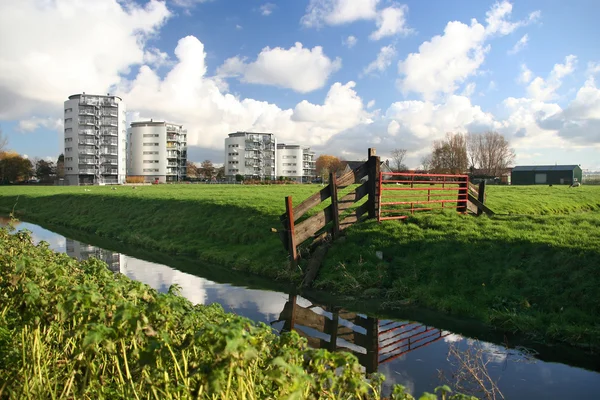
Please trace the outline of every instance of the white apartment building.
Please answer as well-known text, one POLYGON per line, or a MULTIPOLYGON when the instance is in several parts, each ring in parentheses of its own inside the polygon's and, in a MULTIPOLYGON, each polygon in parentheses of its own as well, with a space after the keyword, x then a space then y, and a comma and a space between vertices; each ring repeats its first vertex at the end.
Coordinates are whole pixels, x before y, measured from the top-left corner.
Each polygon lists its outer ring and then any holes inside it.
POLYGON ((261 133, 238 132, 229 134, 225 141, 225 160, 224 164, 225 174, 229 180, 234 180, 236 175, 241 175, 248 179, 276 179, 277 175, 276 154, 276 139, 273 133, 261 133))
POLYGON ((118 96, 102 95, 92 95, 84 93, 70 96, 68 100, 64 102, 64 156, 65 180, 68 185, 88 185, 121 184, 125 182, 126 172, 126 112, 125 103, 118 96))
POLYGON ((129 128, 127 141, 128 149, 127 176, 143 176, 145 182, 157 182, 162 183, 183 181, 187 175, 186 165, 187 161, 187 131, 180 125, 167 122, 166 121, 145 121, 133 122, 129 128))
POLYGON ((114 272, 120 272, 122 266, 124 261, 124 255, 87 244, 82 243, 78 241, 66 238, 66 253, 71 257, 82 261, 91 258, 95 258, 105 262, 110 270, 114 272))
POLYGON ((310 147, 306 146, 296 145, 278 144, 276 157, 277 161, 277 166, 278 176, 282 176, 299 182, 310 182, 316 177, 315 161, 314 157, 315 153, 310 150, 310 147))

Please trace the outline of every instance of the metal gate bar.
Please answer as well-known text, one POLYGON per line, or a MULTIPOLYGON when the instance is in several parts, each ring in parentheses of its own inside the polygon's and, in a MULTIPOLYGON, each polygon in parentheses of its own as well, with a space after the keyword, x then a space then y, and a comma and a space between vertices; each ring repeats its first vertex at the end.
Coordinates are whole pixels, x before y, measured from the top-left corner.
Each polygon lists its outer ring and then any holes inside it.
POLYGON ((379 179, 379 207, 378 220, 404 219, 416 212, 449 209, 455 209, 460 212, 466 212, 468 200, 468 192, 469 182, 468 175, 448 174, 432 174, 401 172, 380 172, 379 179))

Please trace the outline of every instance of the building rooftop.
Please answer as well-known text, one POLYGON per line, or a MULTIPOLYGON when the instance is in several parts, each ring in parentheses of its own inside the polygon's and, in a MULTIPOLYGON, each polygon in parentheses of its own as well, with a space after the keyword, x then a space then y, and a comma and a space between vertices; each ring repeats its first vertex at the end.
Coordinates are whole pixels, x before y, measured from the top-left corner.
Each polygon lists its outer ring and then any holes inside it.
POLYGON ((130 126, 150 126, 148 125, 155 126, 169 125, 178 126, 179 128, 183 128, 183 125, 165 121, 158 121, 151 120, 147 121, 139 121, 131 122, 130 126))
POLYGON ((79 98, 82 96, 100 97, 107 98, 116 98, 122 101, 122 100, 123 99, 118 96, 108 94, 104 95, 95 94, 87 93, 83 92, 85 93, 76 94, 69 96, 68 99, 71 100, 79 98))
POLYGON ((538 166, 515 166, 512 170, 516 172, 523 171, 569 171, 579 167, 578 165, 542 165, 538 166))

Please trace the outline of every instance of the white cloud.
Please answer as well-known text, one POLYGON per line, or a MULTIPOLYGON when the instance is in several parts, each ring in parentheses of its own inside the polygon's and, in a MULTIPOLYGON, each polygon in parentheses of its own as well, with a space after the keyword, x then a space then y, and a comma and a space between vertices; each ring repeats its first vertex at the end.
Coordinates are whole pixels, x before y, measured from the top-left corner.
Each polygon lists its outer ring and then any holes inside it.
POLYGON ((516 54, 522 50, 527 46, 529 38, 528 39, 528 34, 523 35, 521 38, 507 53, 512 55, 516 54))
POLYGON ((271 15, 277 6, 275 4, 271 3, 266 3, 262 5, 261 4, 260 9, 261 13, 263 16, 267 16, 271 15))
POLYGON ((491 80, 488 85, 488 86, 487 90, 489 91, 493 91, 497 89, 497 85, 495 81, 491 80))
POLYGON ((389 45, 381 48, 377 56, 377 58, 366 67, 364 68, 363 73, 366 74, 370 74, 376 72, 383 72, 391 65, 392 61, 396 56, 396 50, 393 45, 389 45))
POLYGON ((3 2, 0 14, 0 38, 12 38, 2 41, 2 51, 0 55, 0 119, 12 119, 21 118, 36 112, 47 113, 60 107, 68 95, 84 91, 104 93, 120 80, 120 73, 126 73, 130 66, 144 62, 145 43, 169 17, 170 13, 163 2, 151 0, 142 7, 133 2, 121 4, 115 0, 99 0, 88 2, 73 0, 51 1, 22 0, 3 2), (15 32, 27 32, 16 36, 15 32))
POLYGON ((143 61, 145 64, 157 67, 160 67, 170 65, 171 63, 169 56, 166 52, 163 52, 156 48, 149 48, 144 52, 143 61))
POLYGON ((355 46, 358 40, 355 36, 351 35, 342 40, 343 46, 344 45, 349 48, 351 48, 355 46))
POLYGON ((520 83, 525 84, 530 82, 532 78, 532 71, 527 68, 526 64, 521 64, 520 68, 521 70, 521 74, 520 72, 518 79, 517 77, 517 82, 520 83))
POLYGON ((242 30, 243 28, 241 25, 237 24, 236 25, 236 30, 242 30))
MULTIPOLYGON (((474 82, 470 82, 472 83, 467 84, 463 90, 461 94, 461 96, 467 97, 471 97, 475 91, 476 87, 476 85, 474 82)), ((494 82, 492 81, 491 81, 490 84, 494 82)))
POLYGON ((373 98, 372 100, 370 100, 367 104, 367 109, 370 109, 374 107, 376 102, 375 101, 373 98))
POLYGON ((58 131, 62 133, 63 125, 63 118, 53 118, 49 117, 47 118, 31 117, 31 118, 20 120, 17 129, 22 132, 29 132, 34 131, 41 127, 58 131))
POLYGON ((401 34, 402 35, 407 35, 415 31, 406 26, 406 14, 408 11, 408 7, 404 5, 400 5, 396 6, 391 6, 379 11, 376 18, 376 25, 378 29, 372 33, 369 37, 372 40, 379 40, 385 37, 401 34))
POLYGON ((507 18, 512 12, 512 4, 505 0, 504 1, 495 3, 492 7, 486 14, 486 23, 487 21, 486 33, 491 34, 507 35, 507 34, 511 33, 520 27, 536 21, 540 18, 541 14, 540 10, 530 13, 527 19, 515 22, 508 21, 507 18))
POLYGON ((594 75, 600 72, 600 62, 588 62, 588 65, 586 73, 589 75, 594 75))
POLYGON ((574 71, 578 59, 574 55, 570 55, 565 58, 565 64, 555 64, 553 69, 547 79, 544 79, 540 77, 533 79, 527 88, 527 92, 529 97, 540 101, 544 101, 552 99, 556 97, 556 90, 561 87, 563 78, 574 71))
POLYGON ((452 93, 457 89, 458 85, 475 73, 483 62, 488 48, 483 46, 485 35, 485 27, 473 20, 470 26, 459 22, 448 22, 443 35, 438 35, 420 45, 418 53, 411 53, 402 61, 398 63, 399 73, 404 77, 399 80, 398 85, 402 92, 406 94, 412 92, 420 93, 426 99, 433 99, 440 93, 452 93))
POLYGON ((170 2, 179 7, 186 8, 191 8, 198 4, 213 1, 211 0, 169 0, 170 2))
POLYGON ((325 25, 338 25, 353 22, 359 20, 370 20, 375 18, 377 14, 376 10, 379 0, 311 0, 306 10, 306 14, 301 19, 301 23, 307 27, 319 27, 325 25))
POLYGON ((264 48, 254 62, 247 62, 239 57, 228 58, 218 69, 218 75, 225 77, 238 77, 242 82, 271 85, 292 89, 301 93, 306 93, 324 87, 330 75, 341 68, 341 59, 330 60, 323 52, 322 47, 317 46, 312 49, 304 48, 301 43, 296 43, 293 48, 285 49, 278 47, 272 49, 268 47, 264 48))
POLYGON ((399 89, 405 94, 412 92, 419 93, 426 99, 432 99, 441 94, 455 93, 459 84, 463 82, 469 77, 475 74, 483 63, 490 46, 485 44, 493 35, 505 35, 537 18, 533 15, 527 20, 513 23, 507 20, 512 11, 512 5, 506 1, 501 3, 496 3, 486 14, 486 27, 473 19, 469 25, 456 21, 447 22, 443 35, 434 36, 430 41, 422 42, 418 53, 410 53, 405 60, 399 62, 398 66, 401 77, 398 82, 399 89))
POLYGON ((178 61, 170 71, 162 79, 152 70, 146 66, 141 67, 136 77, 131 81, 123 80, 117 91, 127 102, 128 109, 138 111, 141 115, 176 121, 188 127, 188 145, 221 150, 227 133, 239 130, 254 131, 267 131, 276 133, 279 140, 312 145, 321 144, 336 134, 359 124, 369 122, 369 114, 365 111, 361 100, 354 89, 355 83, 350 81, 346 84, 336 83, 332 85, 323 103, 319 105, 303 101, 297 104, 294 109, 281 109, 274 104, 250 99, 239 99, 230 94, 222 92, 216 79, 206 76, 206 69, 204 45, 192 35, 180 40, 175 52, 178 61))

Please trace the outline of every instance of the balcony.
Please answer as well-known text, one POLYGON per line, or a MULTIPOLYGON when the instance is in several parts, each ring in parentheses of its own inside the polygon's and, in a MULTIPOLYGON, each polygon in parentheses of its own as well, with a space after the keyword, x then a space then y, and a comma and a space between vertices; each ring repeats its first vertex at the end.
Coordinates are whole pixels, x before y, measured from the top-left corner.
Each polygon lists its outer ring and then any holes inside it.
POLYGON ((84 149, 79 148, 78 151, 79 154, 90 155, 95 155, 96 153, 94 149, 88 149, 84 148, 84 149))
POLYGON ((95 125, 97 124, 95 119, 85 118, 79 118, 79 124, 82 125, 95 125))
POLYGON ((103 168, 101 171, 102 174, 106 174, 117 175, 118 173, 118 169, 103 168))
POLYGON ((107 99, 103 99, 98 102, 99 105, 110 107, 118 107, 118 105, 115 101, 107 99))
POLYGON ((93 140, 87 139, 80 139, 78 142, 78 144, 83 145, 94 145, 97 143, 93 140))
POLYGON ((104 146, 118 146, 118 141, 116 140, 104 139, 106 140, 102 140, 100 144, 104 146))
POLYGON ((79 135, 95 136, 95 131, 93 130, 87 129, 83 129, 85 130, 79 130, 79 135))
POLYGON ((102 133, 103 136, 111 136, 116 137, 118 136, 118 132, 115 130, 103 130, 102 133))
POLYGON ((79 164, 84 164, 91 165, 89 164, 94 165, 96 163, 96 159, 92 158, 80 158, 79 160, 79 164))
POLYGON ((118 110, 115 108, 103 108, 102 110, 102 114, 106 116, 109 116, 118 117, 118 110))
POLYGON ((101 161, 103 164, 114 165, 118 165, 118 160, 116 159, 112 159, 102 158, 101 161))
POLYGON ((87 168, 83 168, 79 169, 79 174, 88 174, 93 175, 97 172, 93 169, 87 168))
POLYGON ((93 116, 96 115, 96 110, 93 108, 80 108, 79 111, 79 115, 89 115, 93 116))

